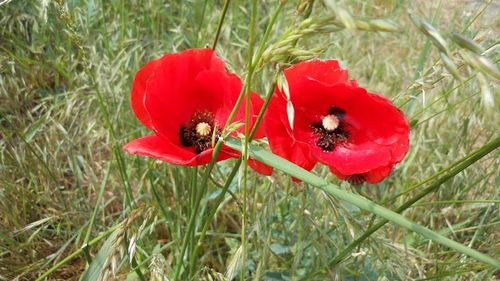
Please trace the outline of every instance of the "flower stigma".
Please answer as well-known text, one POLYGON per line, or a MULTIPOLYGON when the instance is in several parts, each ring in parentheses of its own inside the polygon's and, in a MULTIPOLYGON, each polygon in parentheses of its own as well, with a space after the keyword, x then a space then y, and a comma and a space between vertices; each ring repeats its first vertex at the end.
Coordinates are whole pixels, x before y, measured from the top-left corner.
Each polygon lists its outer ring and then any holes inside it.
POLYGON ((196 154, 198 154, 212 147, 213 147, 212 138, 215 134, 216 139, 221 133, 221 129, 217 128, 214 116, 214 114, 208 111, 196 111, 192 116, 189 121, 180 127, 179 132, 180 140, 182 145, 186 147, 193 147, 196 154))
POLYGON ((338 117, 334 115, 328 115, 322 118, 322 125, 324 129, 331 132, 338 128, 340 121, 338 117))
POLYGON ((315 137, 315 144, 325 152, 330 152, 334 150, 337 145, 346 143, 350 133, 346 130, 347 124, 344 120, 345 113, 342 109, 335 107, 331 107, 328 112, 328 115, 322 117, 319 122, 315 122, 310 125, 312 132, 315 137))
POLYGON ((211 127, 208 123, 204 122, 201 122, 197 124, 195 128, 196 132, 201 136, 206 136, 210 133, 211 129, 211 127))

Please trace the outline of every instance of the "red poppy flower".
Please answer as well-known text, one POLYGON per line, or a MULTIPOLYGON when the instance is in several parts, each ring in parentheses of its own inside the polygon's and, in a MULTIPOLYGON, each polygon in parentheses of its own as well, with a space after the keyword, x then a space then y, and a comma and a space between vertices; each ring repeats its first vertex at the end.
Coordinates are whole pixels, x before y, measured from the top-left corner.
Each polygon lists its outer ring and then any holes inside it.
MULTIPOLYGON (((242 89, 241 80, 234 74, 227 71, 224 62, 210 49, 191 49, 178 53, 168 54, 147 64, 137 73, 132 87, 131 102, 132 107, 138 119, 147 127, 152 130, 154 134, 137 139, 123 146, 128 153, 148 156, 174 164, 191 166, 207 164, 211 160, 214 143, 220 135, 223 127, 242 89)), ((224 145, 216 161, 239 156, 237 152, 224 145)), ((261 98, 252 92, 252 116, 258 113, 262 104, 261 98)), ((232 122, 243 122, 245 114, 245 105, 243 101, 232 122)))
POLYGON ((348 73, 334 60, 312 60, 294 65, 284 71, 288 84, 290 99, 294 109, 293 128, 290 126, 287 111, 287 96, 281 89, 276 88, 265 117, 269 143, 273 152, 309 170, 319 161, 329 166, 332 172, 340 178, 358 184, 366 181, 373 183, 379 182, 390 174, 394 165, 402 160, 408 151, 409 141, 409 125, 403 114, 387 99, 379 95, 370 93, 358 86, 356 81, 348 80, 348 73))

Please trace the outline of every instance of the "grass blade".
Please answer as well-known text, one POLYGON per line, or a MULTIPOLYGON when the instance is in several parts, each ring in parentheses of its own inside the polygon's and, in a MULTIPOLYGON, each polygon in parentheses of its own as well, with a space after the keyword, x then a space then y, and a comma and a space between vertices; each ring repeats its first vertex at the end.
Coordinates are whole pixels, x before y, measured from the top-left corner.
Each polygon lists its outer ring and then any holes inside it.
POLYGON ((89 267, 82 276, 81 281, 90 281, 99 280, 101 273, 105 268, 106 261, 110 255, 112 249, 112 245, 116 239, 119 231, 115 230, 108 238, 104 243, 97 255, 89 267))

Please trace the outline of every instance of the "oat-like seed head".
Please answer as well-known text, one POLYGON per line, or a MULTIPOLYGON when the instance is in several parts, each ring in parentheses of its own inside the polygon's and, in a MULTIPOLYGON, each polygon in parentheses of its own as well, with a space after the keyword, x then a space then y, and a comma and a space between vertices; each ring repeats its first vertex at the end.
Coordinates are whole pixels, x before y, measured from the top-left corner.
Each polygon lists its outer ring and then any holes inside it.
POLYGON ((322 125, 324 128, 326 130, 331 132, 338 128, 340 122, 337 116, 331 114, 326 116, 322 119, 322 125))
POLYGON ((197 133, 201 136, 206 136, 210 133, 211 129, 211 126, 207 123, 205 122, 201 122, 197 124, 195 129, 197 133))

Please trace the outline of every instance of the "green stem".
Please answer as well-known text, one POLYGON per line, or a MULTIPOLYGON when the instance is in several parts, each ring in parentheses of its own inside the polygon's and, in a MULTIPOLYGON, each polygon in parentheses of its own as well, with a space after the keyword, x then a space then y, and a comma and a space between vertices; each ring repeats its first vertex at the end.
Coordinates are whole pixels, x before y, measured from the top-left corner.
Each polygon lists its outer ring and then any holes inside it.
MULTIPOLYGON (((432 192, 438 190, 441 185, 471 165, 497 148, 500 144, 500 137, 494 140, 484 145, 484 146, 452 165, 454 167, 439 178, 432 184, 428 187, 396 209, 395 212, 400 213, 409 208, 418 201, 432 192)), ((388 220, 382 220, 368 229, 358 238, 341 251, 336 257, 329 262, 330 266, 334 266, 341 262, 356 246, 360 244, 388 222, 388 220)))
MULTIPOLYGON (((124 160, 121 151, 121 147, 118 146, 114 123, 111 122, 111 118, 105 104, 104 97, 97 82, 96 75, 92 68, 92 65, 88 62, 85 50, 81 44, 80 36, 75 29, 73 20, 68 10, 68 17, 64 17, 60 14, 60 20, 64 21, 70 32, 69 35, 69 39, 78 47, 77 50, 84 68, 84 72, 90 78, 90 84, 94 89, 96 96, 97 94, 99 107, 104 117, 104 120, 112 140, 112 149, 115 155, 119 170, 125 189, 127 206, 131 209, 136 206, 132 193, 131 187, 129 182, 124 160)), ((124 43, 122 39, 120 43, 124 43)))
POLYGON ((268 90, 267 94, 264 98, 264 103, 255 122, 254 127, 251 133, 250 134, 250 139, 253 139, 257 131, 257 129, 261 122, 269 104, 275 88, 277 83, 276 83, 278 75, 279 72, 276 72, 273 78, 273 82, 268 90))
POLYGON ((234 166, 223 187, 220 194, 216 197, 214 205, 212 209, 206 218, 203 222, 202 230, 199 237, 194 251, 190 258, 190 264, 194 264, 195 259, 202 244, 206 236, 207 231, 210 224, 213 220, 217 212, 218 208, 223 201, 225 197, 225 195, 228 191, 231 184, 240 167, 242 160, 241 158, 238 158, 234 166))
POLYGON ((172 280, 177 281, 183 264, 183 259, 189 243, 189 238, 194 231, 197 215, 201 200, 206 190, 209 177, 211 170, 212 170, 217 158, 217 156, 220 152, 222 146, 222 142, 218 141, 214 148, 212 157, 210 162, 207 167, 203 177, 201 186, 200 190, 195 199, 194 208, 191 212, 188 224, 187 232, 185 234, 181 248, 181 251, 178 258, 174 273, 172 280))
POLYGON ((261 43, 256 54, 252 64, 253 68, 254 68, 258 65, 263 54, 265 50, 266 44, 268 40, 271 33, 273 27, 280 13, 282 8, 285 3, 285 1, 281 1, 277 8, 274 12, 267 27, 265 32, 261 43))
MULTIPOLYGON (((201 200, 205 191, 198 188, 197 183, 197 178, 198 174, 197 171, 197 167, 194 167, 192 177, 190 181, 190 192, 191 198, 190 196, 191 203, 189 209, 188 217, 190 218, 194 216, 199 217, 198 211, 201 200), (196 200, 200 197, 200 201, 196 200), (196 211, 196 214, 192 213, 196 211)), ((187 250, 188 256, 192 253, 196 247, 196 243, 194 241, 195 238, 194 235, 196 227, 196 218, 195 220, 194 229, 188 229, 186 235, 190 235, 188 237, 189 244, 188 245, 188 252, 187 250)), ((188 276, 191 276, 191 269, 194 264, 188 263, 188 276)))
MULTIPOLYGON (((354 205, 361 209, 371 212, 385 219, 436 242, 478 260, 497 268, 500 268, 500 261, 454 241, 439 234, 402 216, 359 195, 350 193, 337 187, 318 176, 307 171, 293 163, 259 147, 250 144, 250 155, 255 159, 273 167, 322 190, 330 195, 354 205)), ((232 148, 241 151, 241 141, 233 138, 227 138, 225 144, 232 148)), ((500 137, 485 146, 491 151, 500 145, 500 137)))
POLYGON ((217 28, 216 33, 213 44, 212 45, 212 49, 215 50, 217 45, 224 20, 229 6, 230 0, 226 0, 224 4, 223 10, 217 28))
MULTIPOLYGON (((203 5, 202 12, 197 29, 197 30, 195 34, 196 37, 194 46, 198 47, 198 44, 200 36, 201 29, 203 25, 205 17, 206 10, 208 2, 208 0, 205 0, 203 5)), ((214 47, 213 49, 215 49, 214 47)))
MULTIPOLYGON (((188 245, 192 233, 193 234, 196 227, 196 219, 200 203, 202 198, 206 191, 207 187, 208 180, 212 169, 220 152, 222 145, 222 141, 218 140, 214 148, 211 160, 209 164, 206 169, 199 192, 196 197, 193 208, 192 207, 187 230, 184 238, 183 243, 181 247, 181 252, 179 256, 178 262, 176 265, 173 277, 173 281, 177 281, 182 267, 182 261, 188 245)), ((224 5, 222 14, 220 18, 216 33, 212 47, 213 51, 216 48, 224 20, 226 16, 230 1, 231 0, 226 0, 224 5)), ((193 252, 197 248, 195 243, 193 252)))
MULTIPOLYGON (((200 196, 196 199, 195 208, 192 214, 196 214, 198 210, 200 201, 206 189, 209 176, 222 146, 222 141, 218 140, 214 149, 211 161, 206 170, 200 190, 201 190, 200 196)), ((188 237, 191 232, 194 231, 196 218, 195 219, 194 215, 189 218, 188 229, 185 238, 181 247, 181 251, 179 260, 175 268, 173 278, 174 281, 178 280, 179 275, 182 267, 182 260, 187 248, 188 242, 188 237)), ((252 66, 249 70, 246 81, 245 86, 242 90, 235 105, 232 110, 228 118, 224 127, 226 129, 232 121, 245 95, 248 90, 249 86, 248 82, 253 73, 252 69, 255 69, 255 63, 251 63, 252 66)), ((258 55, 254 61, 259 61, 264 49, 265 44, 266 44, 273 26, 282 7, 283 3, 281 3, 275 11, 267 28, 263 39, 260 45, 258 55)), ((215 48, 216 46, 223 20, 222 18, 219 22, 218 32, 216 34, 216 38, 212 47, 215 48)), ((257 126, 252 127, 251 137, 255 134, 257 126)), ((225 17, 225 12, 223 12, 222 17, 225 17)), ((229 0, 225 2, 228 5, 229 0)))
MULTIPOLYGON (((270 34, 278 16, 281 10, 283 3, 281 3, 276 10, 275 10, 267 27, 263 38, 259 46, 258 50, 257 55, 253 58, 252 67, 248 70, 250 75, 250 69, 255 69, 255 68, 261 57, 270 34)), ((243 88, 238 99, 229 116, 224 127, 227 128, 231 123, 243 99, 245 92, 245 88, 243 88)), ((258 126, 254 126, 254 130, 258 126)), ((248 74, 247 77, 248 80, 248 74)))
POLYGON ((95 220, 99 207, 101 201, 104 193, 107 181, 109 176, 111 164, 110 166, 108 162, 108 165, 105 173, 104 176, 97 199, 95 203, 95 207, 92 214, 86 234, 84 240, 82 247, 83 250, 89 266, 92 260, 88 249, 88 242, 90 238, 90 236, 95 220))
POLYGON ((247 60, 249 72, 247 77, 246 86, 245 122, 245 131, 244 150, 242 155, 243 159, 243 204, 241 236, 242 250, 242 261, 240 268, 240 280, 243 281, 245 277, 247 253, 247 234, 246 236, 248 219, 248 205, 247 207, 248 199, 248 145, 250 141, 250 116, 251 94, 252 96, 251 87, 253 79, 253 74, 255 69, 252 65, 253 53, 253 49, 255 42, 255 31, 257 8, 257 0, 252 0, 252 12, 249 35, 249 44, 247 60))

